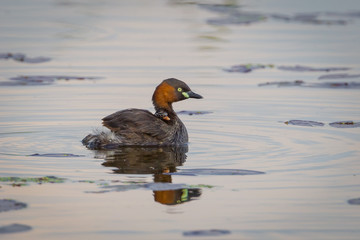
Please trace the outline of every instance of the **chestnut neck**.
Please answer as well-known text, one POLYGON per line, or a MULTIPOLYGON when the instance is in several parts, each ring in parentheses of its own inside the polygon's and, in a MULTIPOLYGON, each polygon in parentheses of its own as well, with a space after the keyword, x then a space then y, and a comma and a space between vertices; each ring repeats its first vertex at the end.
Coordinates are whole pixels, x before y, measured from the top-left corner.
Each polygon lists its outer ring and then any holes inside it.
POLYGON ((155 91, 152 97, 152 101, 156 112, 162 115, 165 113, 171 119, 165 122, 169 124, 174 124, 177 120, 178 118, 172 106, 172 103, 177 101, 176 95, 174 93, 174 87, 165 82, 162 82, 155 90, 155 91))
POLYGON ((174 90, 172 86, 165 82, 163 82, 156 88, 152 97, 152 101, 156 112, 160 111, 164 111, 168 113, 169 115, 176 116, 176 114, 172 107, 172 103, 176 101, 177 100, 175 95, 173 94, 174 90))

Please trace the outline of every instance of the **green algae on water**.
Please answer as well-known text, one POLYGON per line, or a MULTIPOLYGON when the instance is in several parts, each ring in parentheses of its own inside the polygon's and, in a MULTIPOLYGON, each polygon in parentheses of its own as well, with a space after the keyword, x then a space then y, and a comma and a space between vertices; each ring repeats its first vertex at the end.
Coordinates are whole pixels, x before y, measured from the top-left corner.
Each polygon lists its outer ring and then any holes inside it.
POLYGON ((92 180, 79 180, 79 183, 91 183, 91 184, 96 182, 92 180))
POLYGON ((40 184, 47 183, 62 183, 67 179, 63 178, 59 178, 54 176, 47 176, 43 177, 33 178, 24 177, 26 178, 18 177, 0 177, 0 182, 6 182, 14 184, 12 185, 15 186, 22 186, 27 184, 28 183, 36 183, 40 184))
POLYGON ((360 127, 360 122, 348 121, 339 121, 337 122, 330 123, 328 124, 332 127, 339 128, 355 128, 360 127))

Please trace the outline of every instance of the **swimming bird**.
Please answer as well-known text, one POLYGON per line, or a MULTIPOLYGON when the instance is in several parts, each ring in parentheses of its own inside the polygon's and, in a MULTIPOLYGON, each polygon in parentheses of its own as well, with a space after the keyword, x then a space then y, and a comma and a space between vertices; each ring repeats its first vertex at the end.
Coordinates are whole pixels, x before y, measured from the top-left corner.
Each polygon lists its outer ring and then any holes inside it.
POLYGON ((188 143, 188 134, 186 128, 173 109, 172 103, 184 100, 190 98, 201 99, 202 96, 193 92, 187 84, 180 80, 174 78, 170 78, 161 82, 156 88, 152 96, 152 100, 155 110, 155 115, 147 110, 130 108, 116 112, 103 118, 103 126, 107 127, 110 131, 100 131, 86 136, 81 142, 89 149, 111 149, 123 146, 161 146, 182 145, 188 143))

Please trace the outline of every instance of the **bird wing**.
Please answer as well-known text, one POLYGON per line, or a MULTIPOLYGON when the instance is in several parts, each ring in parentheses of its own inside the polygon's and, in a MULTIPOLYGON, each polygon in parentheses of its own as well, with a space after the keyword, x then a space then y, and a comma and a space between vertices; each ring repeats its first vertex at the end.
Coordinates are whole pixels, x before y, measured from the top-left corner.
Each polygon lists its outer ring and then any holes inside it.
POLYGON ((147 136, 151 138, 156 138, 159 140, 165 139, 170 128, 164 121, 156 117, 150 112, 146 110, 136 109, 127 109, 125 110, 119 111, 112 114, 103 118, 103 125, 111 130, 111 131, 124 136, 125 137, 141 137, 143 138, 147 136))

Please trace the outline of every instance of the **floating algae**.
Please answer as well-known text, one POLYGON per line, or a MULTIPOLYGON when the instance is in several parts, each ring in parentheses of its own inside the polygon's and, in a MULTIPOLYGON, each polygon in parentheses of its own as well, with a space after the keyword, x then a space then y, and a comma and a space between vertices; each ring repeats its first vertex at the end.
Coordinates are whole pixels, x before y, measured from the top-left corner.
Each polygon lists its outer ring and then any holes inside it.
POLYGON ((270 68, 274 68, 274 65, 270 64, 252 64, 248 63, 250 64, 244 64, 234 65, 229 68, 225 68, 224 71, 231 72, 248 73, 254 70, 261 69, 270 68))
POLYGON ((320 13, 300 13, 292 15, 278 14, 272 14, 268 17, 270 17, 276 20, 281 20, 289 22, 297 22, 316 25, 344 25, 348 23, 348 21, 344 19, 338 19, 340 18, 332 19, 325 19, 324 16, 326 14, 320 13))
POLYGON ((14 210, 17 210, 28 207, 26 203, 18 202, 14 200, 8 199, 0 199, 0 212, 2 212, 14 210))
POLYGON ((348 74, 345 73, 341 74, 333 74, 323 75, 317 78, 320 80, 325 79, 341 79, 356 78, 360 78, 360 74, 348 74))
POLYGON ((40 76, 42 75, 36 76, 37 75, 32 76, 25 75, 21 76, 15 77, 10 78, 11 81, 0 82, 0 86, 10 86, 31 85, 48 85, 53 84, 58 80, 91 80, 100 79, 97 77, 90 77, 76 76, 56 75, 40 76))
POLYGON ((224 4, 211 4, 195 3, 202 9, 216 13, 222 16, 218 18, 212 18, 207 20, 207 24, 218 25, 225 25, 234 24, 243 25, 248 24, 255 23, 269 19, 294 23, 310 24, 315 25, 345 25, 349 23, 353 22, 353 20, 360 17, 360 11, 338 12, 317 12, 289 14, 279 13, 269 13, 253 12, 245 11, 237 4, 233 3, 231 0, 230 3, 224 4))
MULTIPOLYGON (((8 199, 0 199, 0 215, 1 213, 1 212, 5 212, 15 210, 19 210, 27 207, 27 205, 26 203, 18 202, 14 200, 8 199)), ((32 229, 31 227, 26 225, 20 224, 9 224, 11 225, 0 226, 0 234, 15 233, 19 232, 28 231, 32 229)))
MULTIPOLYGON (((284 123, 288 125, 306 126, 311 127, 322 126, 326 125, 323 123, 314 121, 302 120, 291 120, 284 122, 284 123)), ((330 123, 328 124, 332 127, 339 128, 355 128, 360 127, 360 122, 346 121, 339 121, 337 122, 330 123)))
POLYGON ((202 237, 213 236, 217 236, 226 235, 232 233, 228 230, 212 229, 208 230, 203 230, 187 231, 183 232, 183 236, 190 237, 202 237))
POLYGON ((273 64, 252 64, 248 63, 250 64, 242 64, 234 65, 229 68, 225 68, 222 70, 229 72, 248 73, 254 70, 261 69, 269 69, 276 68, 279 70, 287 71, 306 72, 322 72, 341 71, 345 71, 350 69, 351 68, 343 67, 313 67, 300 65, 288 66, 285 65, 281 66, 276 66, 273 64))
POLYGON ((319 68, 306 66, 298 65, 294 65, 296 66, 278 66, 277 68, 280 70, 290 71, 305 72, 321 72, 340 71, 345 71, 350 69, 351 68, 343 67, 317 67, 319 68))
POLYGON ((304 120, 292 120, 284 122, 284 123, 288 125, 305 126, 311 127, 318 126, 324 126, 325 124, 320 122, 304 120))
POLYGON ((67 179, 63 178, 59 178, 54 176, 44 176, 46 177, 30 178, 12 177, 0 177, 0 182, 8 182, 13 184, 13 186, 21 186, 28 183, 36 183, 40 184, 47 183, 62 183, 67 179))
POLYGON ((4 234, 15 233, 21 232, 28 231, 32 229, 32 227, 27 225, 21 224, 9 224, 11 225, 0 226, 0 234, 4 234))
POLYGON ((207 23, 211 25, 226 25, 230 24, 235 25, 246 25, 262 21, 266 19, 264 15, 256 13, 249 12, 245 12, 241 11, 243 12, 238 12, 225 17, 219 18, 212 18, 207 20, 207 23))
POLYGON ((200 115, 213 113, 210 111, 189 111, 183 110, 185 111, 181 111, 177 112, 177 114, 181 114, 192 115, 200 115))
POLYGON ((335 122, 328 124, 331 126, 337 128, 355 128, 360 127, 360 122, 346 121, 337 121, 339 122, 335 122))
POLYGON ((352 205, 360 205, 360 198, 354 198, 356 199, 352 199, 348 200, 348 203, 352 205))
POLYGON ((296 80, 294 81, 282 81, 268 82, 259 84, 257 85, 261 87, 264 86, 275 86, 273 85, 280 87, 286 87, 299 86, 304 84, 305 82, 302 80, 296 80))
POLYGON ((312 83, 308 83, 302 80, 296 80, 294 81, 278 81, 262 83, 258 84, 259 87, 269 86, 286 87, 297 87, 318 88, 324 88, 343 89, 355 89, 360 88, 360 83, 358 82, 330 82, 312 83))
POLYGON ((19 62, 32 63, 40 63, 47 62, 51 60, 51 58, 47 57, 28 57, 24 54, 20 53, 0 53, 0 59, 6 59, 4 60, 11 59, 12 59, 19 62))

